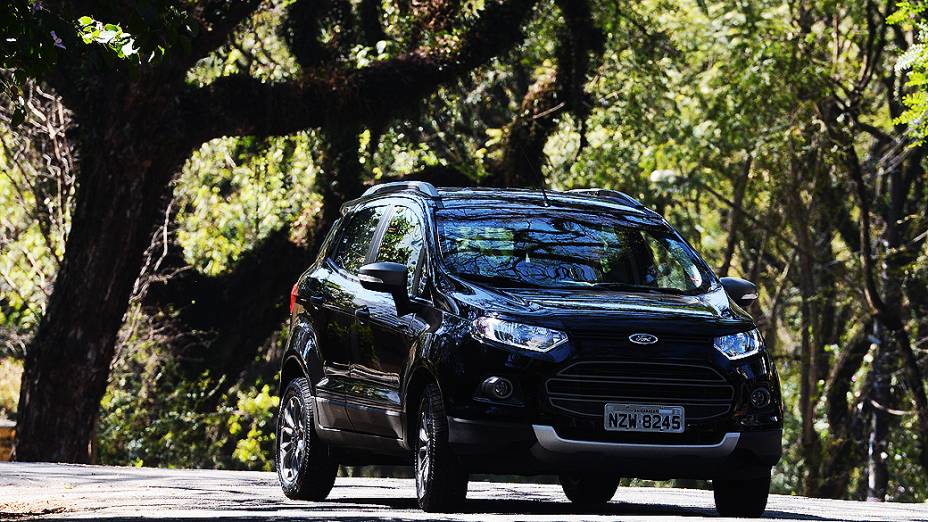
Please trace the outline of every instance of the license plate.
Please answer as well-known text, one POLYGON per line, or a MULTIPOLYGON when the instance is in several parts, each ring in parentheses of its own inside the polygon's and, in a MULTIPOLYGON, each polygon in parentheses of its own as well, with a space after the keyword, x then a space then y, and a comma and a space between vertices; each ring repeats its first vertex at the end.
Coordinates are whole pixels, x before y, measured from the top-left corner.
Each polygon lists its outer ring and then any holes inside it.
POLYGON ((681 433, 685 430, 684 407, 678 406, 627 404, 607 403, 605 407, 604 426, 606 431, 643 432, 681 433))

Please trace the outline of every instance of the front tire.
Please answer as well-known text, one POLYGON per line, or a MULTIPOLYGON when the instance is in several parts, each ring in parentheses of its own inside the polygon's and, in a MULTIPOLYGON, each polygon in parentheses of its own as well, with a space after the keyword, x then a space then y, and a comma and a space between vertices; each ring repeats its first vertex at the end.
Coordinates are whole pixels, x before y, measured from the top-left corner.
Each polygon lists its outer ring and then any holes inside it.
POLYGON ((765 511, 769 492, 770 478, 769 473, 766 477, 754 479, 728 480, 713 480, 713 487, 717 513, 726 517, 749 517, 753 518, 760 517, 765 511))
POLYGON ((589 507, 603 505, 609 502, 615 494, 619 485, 620 477, 609 475, 577 474, 564 474, 559 477, 562 488, 565 494, 572 503, 582 506, 589 507))
POLYGON ((467 493, 468 475, 461 467, 448 442, 448 423, 439 389, 435 384, 429 384, 425 389, 420 402, 415 442, 415 467, 416 487, 418 504, 423 511, 433 513, 455 511, 462 505, 467 493))
POLYGON ((276 438, 275 465, 282 490, 287 497, 293 499, 320 501, 325 499, 333 487, 339 464, 330 457, 328 445, 318 438, 314 430, 313 401, 309 382, 304 378, 299 378, 290 382, 285 389, 281 402, 278 416, 276 438))

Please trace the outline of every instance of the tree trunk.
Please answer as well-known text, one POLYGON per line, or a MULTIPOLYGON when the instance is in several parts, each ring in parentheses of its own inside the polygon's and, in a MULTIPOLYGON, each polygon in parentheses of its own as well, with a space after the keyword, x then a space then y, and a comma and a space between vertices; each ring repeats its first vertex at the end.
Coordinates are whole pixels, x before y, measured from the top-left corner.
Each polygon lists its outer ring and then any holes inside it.
POLYGON ((793 222, 792 227, 798 246, 797 250, 800 303, 800 325, 801 329, 800 362, 800 387, 799 406, 801 418, 801 430, 800 435, 801 453, 806 469, 803 488, 806 495, 814 496, 819 485, 820 471, 820 441, 814 425, 816 405, 818 401, 817 383, 818 379, 818 336, 816 330, 816 325, 820 307, 816 305, 816 282, 815 278, 817 265, 814 255, 815 250, 813 236, 816 232, 813 222, 809 217, 802 198, 801 186, 805 175, 817 173, 815 158, 807 154, 800 157, 794 157, 791 163, 791 181, 796 193, 788 205, 793 222))
POLYGON ((743 208, 743 202, 750 174, 753 161, 753 156, 749 154, 748 158, 744 162, 740 177, 734 180, 734 194, 732 198, 734 205, 728 209, 727 224, 726 228, 728 233, 727 242, 722 264, 719 270, 719 275, 723 277, 728 275, 731 265, 737 243, 738 236, 743 208))
POLYGON ((18 413, 15 458, 22 461, 88 462, 90 437, 107 383, 116 339, 136 279, 140 271, 144 252, 156 227, 167 183, 150 183, 150 178, 159 177, 148 164, 124 165, 99 161, 82 179, 65 254, 46 312, 26 355, 18 413), (146 188, 153 185, 165 188, 154 193, 146 188))
POLYGON ((867 501, 884 501, 887 493, 889 476, 887 462, 890 422, 890 416, 884 409, 890 404, 891 396, 891 373, 894 365, 895 355, 882 328, 880 334, 881 344, 872 368, 870 399, 875 403, 872 410, 871 427, 868 445, 868 478, 867 501))
POLYGON ((830 479, 821 481, 817 491, 818 496, 828 498, 846 498, 849 489, 852 470, 865 460, 862 413, 864 409, 861 402, 869 398, 869 392, 865 392, 863 398, 858 398, 853 405, 849 405, 847 398, 852 387, 853 377, 860 368, 866 355, 870 351, 871 341, 872 323, 867 323, 852 337, 843 349, 827 382, 826 391, 826 414, 830 427, 831 440, 824 454, 821 469, 827 470, 830 479))
POLYGON ((141 270, 145 251, 160 220, 170 189, 169 181, 189 151, 180 141, 176 123, 163 117, 170 104, 164 99, 116 85, 107 102, 86 111, 91 119, 81 118, 79 109, 74 117, 84 133, 78 147, 80 156, 74 212, 66 248, 45 313, 26 354, 18 411, 15 458, 21 461, 89 462, 91 454, 90 444, 100 402, 106 388, 117 336, 135 283, 141 270))

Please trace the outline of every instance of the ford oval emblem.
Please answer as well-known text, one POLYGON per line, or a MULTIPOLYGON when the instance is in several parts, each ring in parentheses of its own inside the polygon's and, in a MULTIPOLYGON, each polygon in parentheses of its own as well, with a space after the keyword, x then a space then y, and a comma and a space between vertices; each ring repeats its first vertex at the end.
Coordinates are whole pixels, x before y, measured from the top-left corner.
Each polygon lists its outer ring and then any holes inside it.
POLYGON ((629 336, 628 338, 632 343, 640 345, 651 345, 657 343, 659 338, 654 335, 645 333, 636 333, 629 336))

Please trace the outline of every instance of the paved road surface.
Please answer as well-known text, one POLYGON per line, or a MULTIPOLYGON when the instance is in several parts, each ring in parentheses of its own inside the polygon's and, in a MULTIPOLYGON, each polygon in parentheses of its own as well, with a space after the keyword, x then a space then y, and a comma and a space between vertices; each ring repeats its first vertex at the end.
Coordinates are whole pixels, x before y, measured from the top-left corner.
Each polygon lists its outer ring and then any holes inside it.
MULTIPOLYGON (((83 518, 96 520, 121 521, 149 517, 177 520, 186 519, 221 518, 225 520, 286 520, 290 519, 354 521, 369 520, 459 520, 487 522, 519 520, 655 520, 716 518, 711 491, 657 488, 621 488, 608 506, 595 512, 579 512, 569 504, 557 485, 511 484, 472 482, 463 514, 438 516, 422 513, 416 507, 413 481, 405 479, 339 478, 328 501, 319 503, 289 501, 280 493, 275 475, 268 473, 196 470, 168 470, 46 464, 0 463, 0 520, 83 518)), ((824 500, 772 495, 765 516, 769 518, 806 521, 853 520, 928 521, 928 504, 886 504, 824 500)))

